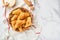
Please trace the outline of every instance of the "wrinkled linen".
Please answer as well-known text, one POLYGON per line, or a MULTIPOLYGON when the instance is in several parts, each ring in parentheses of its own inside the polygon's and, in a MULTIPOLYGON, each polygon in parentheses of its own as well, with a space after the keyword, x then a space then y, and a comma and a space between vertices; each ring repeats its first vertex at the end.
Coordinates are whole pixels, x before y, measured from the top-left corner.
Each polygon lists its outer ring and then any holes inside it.
MULTIPOLYGON (((17 40, 60 40, 59 36, 60 38, 60 18, 59 5, 59 1, 57 0, 38 0, 34 1, 35 10, 31 13, 34 15, 34 24, 37 28, 36 29, 32 28, 29 29, 31 30, 28 30, 22 33, 16 32, 12 30, 12 27, 10 30, 10 36, 13 37, 9 40, 14 40, 12 39, 17 40), (34 34, 37 32, 42 32, 39 34, 34 34)), ((4 8, 2 6, 2 0, 0 2, 0 40, 5 40, 6 36, 8 35, 7 30, 7 28, 8 26, 6 22, 4 25, 3 21, 5 18, 3 16, 4 10, 3 12, 4 8)), ((19 7, 24 4, 25 9, 26 8, 30 10, 28 6, 26 5, 25 4, 23 1, 23 0, 22 1, 20 0, 21 1, 17 0, 17 6, 16 6, 13 8, 7 9, 7 18, 9 14, 13 9, 14 9, 18 7, 19 7), (19 5, 18 6, 18 4, 19 4, 19 5)))

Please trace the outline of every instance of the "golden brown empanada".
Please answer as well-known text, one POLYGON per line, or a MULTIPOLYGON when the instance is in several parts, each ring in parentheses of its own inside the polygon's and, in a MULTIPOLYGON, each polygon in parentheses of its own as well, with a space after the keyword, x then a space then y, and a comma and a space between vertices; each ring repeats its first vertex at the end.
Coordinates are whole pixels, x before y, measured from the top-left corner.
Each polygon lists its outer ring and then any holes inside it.
POLYGON ((26 23, 25 27, 28 27, 32 25, 32 23, 31 19, 32 21, 31 17, 28 17, 26 23))
POLYGON ((20 14, 21 10, 19 9, 15 10, 11 13, 14 14, 18 14, 16 15, 20 14))
POLYGON ((16 20, 18 16, 19 15, 14 15, 11 19, 11 21, 16 20))

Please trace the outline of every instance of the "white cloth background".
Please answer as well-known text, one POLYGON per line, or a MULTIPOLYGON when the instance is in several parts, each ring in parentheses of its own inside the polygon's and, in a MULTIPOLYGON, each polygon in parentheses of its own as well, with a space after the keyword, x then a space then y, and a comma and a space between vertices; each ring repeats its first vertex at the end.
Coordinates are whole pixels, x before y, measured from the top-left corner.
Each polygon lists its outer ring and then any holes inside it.
MULTIPOLYGON (((42 31, 39 37, 38 37, 38 39, 35 40, 60 40, 60 13, 59 10, 60 10, 60 8, 59 7, 60 5, 59 5, 59 0, 38 0, 38 3, 35 4, 35 8, 36 8, 35 11, 33 12, 35 16, 36 15, 35 17, 36 17, 36 21, 38 21, 38 24, 42 27, 42 31), (39 3, 39 5, 38 4, 39 3)), ((5 24, 3 22, 4 19, 3 19, 3 10, 4 10, 4 8, 2 8, 2 0, 0 0, 0 40, 2 40, 4 38, 5 35, 4 34, 6 32, 4 31, 6 28, 7 27, 7 24, 5 24)), ((36 38, 37 36, 28 37, 28 39, 27 39, 27 37, 25 36, 25 33, 23 33, 24 35, 22 36, 22 35, 20 35, 20 33, 18 35, 14 34, 14 38, 15 40, 34 40, 34 38, 36 38), (21 38, 20 36, 22 36, 21 38), (19 35, 20 35, 20 36, 19 35)), ((29 35, 29 34, 26 34, 29 35)), ((10 9, 9 9, 10 10, 10 9)), ((12 32, 11 32, 12 33, 12 32)), ((28 32, 29 33, 29 32, 28 32)), ((34 34, 33 34, 34 35, 34 34)), ((31 36, 31 35, 30 36, 31 36)))

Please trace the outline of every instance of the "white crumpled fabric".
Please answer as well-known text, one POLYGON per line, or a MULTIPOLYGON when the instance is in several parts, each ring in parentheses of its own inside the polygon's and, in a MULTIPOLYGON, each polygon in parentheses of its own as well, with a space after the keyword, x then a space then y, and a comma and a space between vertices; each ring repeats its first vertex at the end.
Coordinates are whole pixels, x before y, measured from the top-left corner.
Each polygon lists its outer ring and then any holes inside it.
MULTIPOLYGON (((9 40, 60 40, 60 9, 59 9, 59 6, 60 6, 59 4, 59 0, 35 0, 35 1, 33 1, 33 3, 35 7, 35 10, 31 12, 33 13, 34 16, 34 24, 38 28, 34 29, 34 28, 30 28, 30 30, 28 30, 22 33, 19 33, 12 30, 12 28, 10 29, 10 37, 9 40), (35 32, 42 32, 40 34, 35 34, 35 32)), ((2 0, 0 0, 0 40, 5 40, 6 38, 9 35, 8 32, 7 32, 8 30, 7 30, 7 27, 8 27, 7 23, 4 24, 3 21, 5 18, 3 17, 3 13, 4 13, 4 8, 2 7, 2 0)), ((28 6, 24 4, 23 0, 18 0, 16 1, 17 3, 16 3, 17 5, 14 8, 9 8, 7 9, 7 18, 9 14, 14 9, 18 7, 21 7, 21 5, 30 10, 28 6), (24 5, 23 4, 24 4, 24 5)))
MULTIPOLYGON (((40 32, 41 28, 41 27, 38 23, 37 19, 37 15, 35 13, 35 9, 34 11, 30 10, 30 8, 26 5, 28 4, 24 4, 26 3, 22 0, 16 0, 16 6, 12 8, 7 8, 6 17, 8 18, 10 12, 14 9, 18 7, 23 7, 31 11, 34 17, 34 23, 33 23, 36 27, 37 28, 31 27, 30 30, 26 30, 25 32, 19 33, 21 32, 17 32, 11 29, 13 28, 10 28, 9 34, 8 32, 8 28, 7 30, 8 26, 7 23, 2 25, 7 25, 5 29, 4 30, 4 35, 3 33, 4 37, 1 39, 6 40, 7 40, 8 35, 9 36, 9 40, 36 40, 38 36, 38 35, 35 33, 40 32)), ((32 0, 31 1, 34 6, 34 1, 32 0)), ((3 18, 3 22, 5 20, 4 16, 3 18)))

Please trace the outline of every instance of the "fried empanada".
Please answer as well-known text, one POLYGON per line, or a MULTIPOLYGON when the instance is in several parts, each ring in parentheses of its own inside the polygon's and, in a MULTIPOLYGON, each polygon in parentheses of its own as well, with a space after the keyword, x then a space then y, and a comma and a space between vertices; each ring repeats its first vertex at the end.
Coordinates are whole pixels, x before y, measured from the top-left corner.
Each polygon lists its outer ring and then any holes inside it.
POLYGON ((25 12, 27 13, 22 12, 21 13, 18 17, 18 19, 24 19, 28 17, 29 15, 29 13, 25 12))
POLYGON ((20 32, 23 32, 22 26, 20 26, 19 29, 20 32))
POLYGON ((13 14, 17 14, 17 15, 21 13, 21 10, 19 9, 15 10, 11 13, 13 14))
POLYGON ((18 17, 18 19, 24 19, 25 17, 24 18, 24 13, 22 11, 21 13, 18 17))
POLYGON ((11 19, 11 21, 16 20, 18 16, 19 15, 14 15, 11 19))
POLYGON ((28 27, 32 25, 32 23, 31 19, 32 21, 31 17, 28 17, 26 23, 25 27, 28 27))
POLYGON ((25 20, 17 20, 15 25, 15 29, 24 24, 25 24, 25 20))
POLYGON ((12 21, 11 20, 11 24, 13 28, 14 29, 16 22, 16 20, 12 21))

